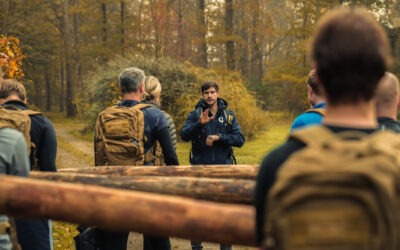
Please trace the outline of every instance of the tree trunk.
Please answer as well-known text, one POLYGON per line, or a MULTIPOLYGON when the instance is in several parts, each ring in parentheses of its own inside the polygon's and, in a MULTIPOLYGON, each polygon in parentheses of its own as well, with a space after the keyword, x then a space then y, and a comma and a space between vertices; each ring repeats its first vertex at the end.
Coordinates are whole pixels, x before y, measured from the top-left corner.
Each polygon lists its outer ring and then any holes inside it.
POLYGON ((207 67, 208 65, 208 61, 207 44, 206 40, 207 28, 205 13, 205 0, 199 0, 198 3, 198 37, 199 41, 198 56, 198 65, 202 67, 207 67))
POLYGON ((64 112, 65 98, 64 100, 65 80, 65 66, 62 58, 61 57, 60 64, 60 89, 59 96, 60 94, 59 101, 59 106, 60 112, 64 112))
POLYGON ((81 174, 55 173, 49 172, 31 172, 31 178, 56 181, 76 183, 96 185, 107 187, 140 191, 163 194, 174 195, 198 199, 227 203, 248 204, 252 204, 252 196, 255 184, 253 180, 224 179, 208 178, 180 177, 139 176, 133 177, 116 177, 81 174))
POLYGON ((250 179, 254 180, 258 174, 259 166, 253 165, 206 165, 208 166, 198 165, 194 166, 169 166, 165 167, 141 166, 108 166, 100 167, 59 169, 59 172, 89 174, 105 175, 120 176, 178 176, 197 177, 220 178, 250 179))
POLYGON ((125 5, 124 1, 121 1, 120 4, 120 33, 121 37, 120 40, 121 52, 122 56, 124 54, 125 40, 124 41, 125 37, 125 5))
POLYGON ((258 9, 253 11, 252 19, 252 23, 251 44, 251 53, 252 57, 251 62, 251 74, 252 80, 257 82, 261 81, 261 80, 263 76, 263 59, 262 50, 260 45, 259 42, 261 39, 257 39, 257 35, 258 35, 256 31, 257 30, 259 21, 258 22, 260 10, 258 9))
POLYGON ((254 219, 254 210, 251 206, 216 203, 183 198, 132 191, 125 191, 87 185, 60 183, 55 183, 47 181, 32 180, 27 178, 5 176, 0 178, 0 213, 18 217, 19 216, 38 218, 46 218, 91 226, 95 225, 101 228, 112 231, 133 231, 156 236, 170 236, 199 241, 217 242, 224 244, 233 244, 255 246, 254 219))
POLYGON ((75 96, 74 93, 73 71, 72 60, 72 55, 70 37, 70 30, 69 7, 69 0, 64 0, 63 17, 63 40, 65 55, 65 64, 66 70, 65 74, 66 80, 66 109, 68 118, 72 118, 76 116, 75 96))
POLYGON ((183 9, 182 4, 182 0, 178 0, 178 24, 178 32, 177 30, 178 36, 178 58, 183 61, 185 58, 185 49, 186 39, 184 31, 183 9))
POLYGON ((226 59, 227 67, 230 71, 235 69, 235 54, 233 36, 233 0, 226 0, 225 3, 225 34, 227 38, 226 45, 226 59))
POLYGON ((52 87, 50 77, 50 72, 49 67, 45 74, 45 78, 46 92, 46 111, 49 112, 51 111, 52 97, 52 87))
POLYGON ((107 15, 106 4, 104 2, 101 4, 102 16, 102 30, 103 34, 102 35, 102 39, 103 43, 106 43, 107 41, 107 15))

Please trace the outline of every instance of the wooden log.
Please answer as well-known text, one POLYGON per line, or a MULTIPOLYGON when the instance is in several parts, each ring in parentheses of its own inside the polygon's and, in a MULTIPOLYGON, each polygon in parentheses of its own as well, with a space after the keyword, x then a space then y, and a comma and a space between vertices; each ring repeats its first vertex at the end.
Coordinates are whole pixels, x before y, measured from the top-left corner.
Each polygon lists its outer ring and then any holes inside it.
POLYGON ((165 195, 152 194, 143 192, 119 190, 89 185, 64 183, 56 183, 48 181, 17 177, 3 176, 0 180, 0 213, 18 217, 47 218, 85 225, 95 226, 112 231, 133 231, 158 236, 170 236, 201 241, 206 241, 227 244, 233 244, 255 246, 254 229, 254 210, 251 206, 224 204, 165 195))
POLYGON ((196 165, 192 166, 188 166, 116 166, 108 166, 84 168, 76 168, 60 169, 59 172, 90 174, 104 175, 125 176, 180 176, 197 177, 220 178, 254 179, 258 175, 259 165, 196 165))
POLYGON ((115 188, 149 192, 163 194, 175 195, 193 198, 226 203, 251 204, 255 181, 251 180, 233 179, 200 178, 190 177, 132 176, 125 177, 113 176, 106 176, 82 174, 59 173, 49 172, 32 172, 30 177, 37 179, 41 179, 66 182, 86 184, 97 185, 115 188))

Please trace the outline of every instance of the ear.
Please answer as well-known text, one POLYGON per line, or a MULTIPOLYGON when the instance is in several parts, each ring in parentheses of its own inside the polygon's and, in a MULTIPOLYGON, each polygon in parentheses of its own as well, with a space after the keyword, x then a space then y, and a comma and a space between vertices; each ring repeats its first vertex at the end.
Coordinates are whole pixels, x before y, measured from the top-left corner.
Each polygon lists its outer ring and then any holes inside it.
POLYGON ((144 89, 145 87, 144 83, 140 85, 139 84, 139 89, 138 90, 140 93, 144 93, 144 89))

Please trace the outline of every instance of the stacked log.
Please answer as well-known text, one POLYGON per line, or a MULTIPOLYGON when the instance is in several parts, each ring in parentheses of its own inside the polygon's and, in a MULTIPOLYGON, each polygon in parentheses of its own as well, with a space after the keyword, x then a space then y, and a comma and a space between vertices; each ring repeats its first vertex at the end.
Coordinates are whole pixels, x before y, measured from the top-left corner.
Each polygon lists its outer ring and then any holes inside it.
POLYGON ((175 195, 225 203, 252 204, 252 198, 255 182, 251 180, 237 179, 196 178, 192 177, 138 176, 106 176, 86 174, 78 174, 46 172, 31 172, 31 178, 40 179, 65 182, 87 184, 115 188, 149 192, 162 194, 175 195))
POLYGON ((218 178, 250 179, 254 180, 258 174, 259 166, 257 165, 196 165, 192 166, 157 166, 159 167, 151 166, 108 166, 84 168, 76 168, 60 169, 58 172, 67 173, 91 174, 113 176, 178 176, 195 177, 218 178))
POLYGON ((188 239, 222 243, 255 246, 254 231, 254 211, 251 206, 215 203, 171 196, 132 191, 127 191, 88 185, 63 183, 7 176, 2 176, 0 180, 0 214, 5 214, 16 216, 47 218, 91 226, 97 226, 104 229, 114 231, 134 231, 157 236, 171 236, 188 239))

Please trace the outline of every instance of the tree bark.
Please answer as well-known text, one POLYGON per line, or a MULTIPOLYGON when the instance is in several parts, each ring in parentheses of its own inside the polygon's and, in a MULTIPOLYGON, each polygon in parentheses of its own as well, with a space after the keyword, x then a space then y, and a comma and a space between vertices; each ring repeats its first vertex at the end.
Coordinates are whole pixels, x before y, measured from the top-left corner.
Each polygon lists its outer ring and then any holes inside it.
POLYGON ((258 173, 259 166, 253 165, 197 165, 195 166, 169 166, 165 167, 141 166, 108 166, 100 167, 59 169, 59 172, 89 174, 105 175, 120 176, 178 176, 197 177, 220 178, 254 179, 255 179, 258 173))
POLYGON ((47 172, 31 172, 31 178, 83 184, 97 185, 107 187, 140 191, 163 194, 174 195, 192 198, 227 203, 248 204, 252 204, 252 198, 255 182, 251 180, 223 179, 209 178, 179 177, 139 176, 133 177, 115 177, 80 174, 57 173, 47 172))
POLYGON ((63 11, 63 38, 65 62, 66 66, 65 76, 66 78, 66 105, 67 117, 72 118, 76 116, 76 110, 75 101, 73 76, 72 53, 72 49, 70 39, 70 25, 69 12, 70 0, 64 0, 63 11))
POLYGON ((46 218, 102 228, 111 231, 134 231, 157 236, 170 236, 193 240, 253 246, 255 245, 254 232, 254 209, 250 206, 226 204, 221 204, 184 198, 131 191, 125 191, 87 185, 71 184, 34 180, 18 177, 5 176, 0 178, 0 213, 17 217, 20 216, 36 218, 46 218))
POLYGON ((125 3, 126 2, 122 1, 120 3, 120 33, 121 37, 120 40, 121 50, 121 54, 124 55, 125 41, 125 3))
POLYGON ((226 59, 227 67, 230 71, 235 69, 235 54, 233 36, 233 17, 234 13, 233 8, 233 0, 226 0, 225 3, 225 34, 227 38, 226 45, 226 59))
POLYGON ((198 65, 202 67, 207 67, 208 65, 208 59, 207 44, 206 40, 207 28, 205 12, 205 0, 199 0, 198 3, 198 37, 199 41, 198 54, 198 65))

